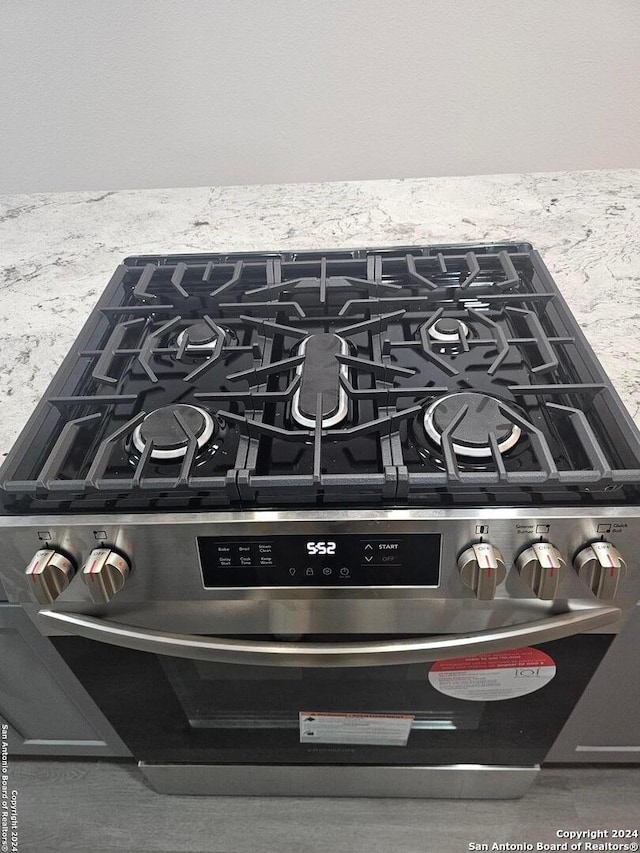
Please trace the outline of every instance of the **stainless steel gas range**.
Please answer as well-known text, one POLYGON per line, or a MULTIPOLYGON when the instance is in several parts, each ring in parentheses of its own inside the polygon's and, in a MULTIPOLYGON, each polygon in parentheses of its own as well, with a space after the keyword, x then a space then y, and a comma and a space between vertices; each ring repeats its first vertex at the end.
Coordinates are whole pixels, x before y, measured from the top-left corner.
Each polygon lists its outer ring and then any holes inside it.
POLYGON ((158 790, 175 793, 489 797, 521 797, 640 595, 640 580, 633 562, 640 530, 640 438, 537 253, 525 244, 127 258, 117 271, 0 472, 2 580, 11 600, 20 603, 76 674, 158 790))

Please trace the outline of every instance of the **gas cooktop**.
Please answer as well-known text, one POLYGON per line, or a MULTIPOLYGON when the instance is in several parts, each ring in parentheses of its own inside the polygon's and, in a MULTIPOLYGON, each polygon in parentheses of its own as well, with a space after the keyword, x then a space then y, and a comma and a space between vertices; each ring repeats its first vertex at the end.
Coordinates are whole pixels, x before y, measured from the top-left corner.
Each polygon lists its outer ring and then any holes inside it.
POLYGON ((334 251, 128 257, 119 267, 0 472, 0 498, 4 513, 130 510, 184 510, 252 506, 390 506, 565 505, 637 503, 640 493, 640 436, 572 316, 538 253, 525 244, 412 247, 334 251))

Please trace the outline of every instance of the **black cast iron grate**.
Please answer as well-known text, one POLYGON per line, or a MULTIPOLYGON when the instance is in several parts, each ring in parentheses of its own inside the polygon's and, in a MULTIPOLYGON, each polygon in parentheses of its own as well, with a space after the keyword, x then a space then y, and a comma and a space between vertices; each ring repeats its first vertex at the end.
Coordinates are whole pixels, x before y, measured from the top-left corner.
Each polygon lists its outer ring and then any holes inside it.
POLYGON ((0 487, 5 511, 177 508, 249 505, 364 503, 446 505, 615 502, 636 500, 640 473, 640 442, 636 430, 537 253, 524 243, 495 246, 450 246, 309 253, 135 257, 120 266, 0 472, 0 487), (437 447, 424 438, 424 407, 441 397, 470 390, 497 398, 501 417, 523 436, 515 449, 502 453, 496 430, 487 430, 488 456, 480 461, 462 458, 456 451, 455 431, 468 412, 464 406, 444 431, 437 447), (219 427, 216 448, 202 455, 195 434, 177 411, 175 417, 184 435, 185 453, 171 464, 155 461, 153 440, 139 453, 132 452, 131 435, 154 408, 180 403, 198 406, 211 413, 219 427), (330 394, 301 348, 301 342, 334 335, 336 390, 330 394), (326 389, 318 394, 310 423, 296 422, 294 403, 304 381, 307 408, 313 381, 326 389), (442 325, 466 330, 452 346, 433 335, 442 325), (338 397, 345 402, 345 414, 336 424, 325 426, 325 416, 338 397), (203 351, 189 343, 197 323, 198 342, 210 333, 210 346, 203 351))

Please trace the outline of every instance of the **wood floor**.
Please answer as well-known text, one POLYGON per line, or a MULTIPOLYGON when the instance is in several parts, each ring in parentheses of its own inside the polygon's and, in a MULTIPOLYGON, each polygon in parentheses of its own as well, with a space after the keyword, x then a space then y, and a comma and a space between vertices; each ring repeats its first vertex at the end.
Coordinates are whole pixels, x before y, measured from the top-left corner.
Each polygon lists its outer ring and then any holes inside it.
POLYGON ((556 831, 566 829, 640 829, 640 768, 545 768, 531 792, 521 801, 372 800, 166 797, 153 792, 132 762, 13 759, 10 766, 10 788, 18 790, 19 853, 121 853, 299 853, 452 853, 469 852, 471 843, 529 842, 559 842, 556 831))

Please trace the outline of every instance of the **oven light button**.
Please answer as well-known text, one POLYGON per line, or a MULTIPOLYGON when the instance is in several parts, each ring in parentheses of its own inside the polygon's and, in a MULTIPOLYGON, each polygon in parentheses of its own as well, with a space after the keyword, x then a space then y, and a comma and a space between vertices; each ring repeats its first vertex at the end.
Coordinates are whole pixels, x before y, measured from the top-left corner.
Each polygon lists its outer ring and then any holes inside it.
POLYGON ((626 562, 620 553, 610 542, 598 541, 587 546, 578 552, 574 559, 574 567, 578 575, 589 587, 598 598, 608 600, 614 599, 617 592, 619 581, 626 574, 626 562))
POLYGON ((75 573, 76 567, 67 557, 54 550, 44 549, 37 552, 27 567, 26 572, 32 597, 39 603, 44 605, 52 603, 68 586, 75 573))
POLYGON ((565 566, 565 562, 556 547, 551 542, 539 541, 525 549, 516 559, 516 566, 522 579, 540 600, 551 600, 555 598, 565 566))
POLYGON ((500 551, 489 543, 484 542, 472 545, 463 551, 458 558, 458 567, 462 583, 473 590, 476 597, 481 600, 489 600, 495 597, 496 587, 505 580, 506 572, 506 566, 500 551))
POLYGON ((91 599, 96 603, 107 603, 123 588, 130 571, 130 565, 126 558, 119 553, 107 548, 93 550, 83 565, 81 577, 87 588, 91 599))

